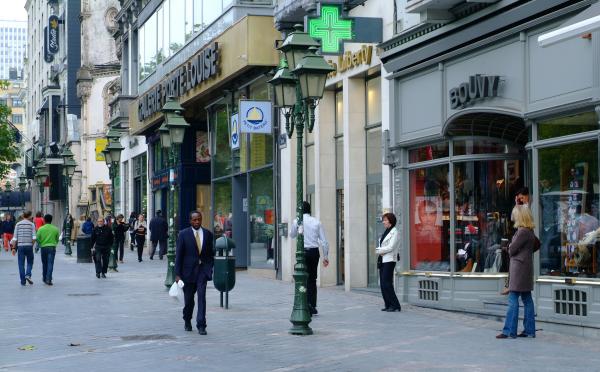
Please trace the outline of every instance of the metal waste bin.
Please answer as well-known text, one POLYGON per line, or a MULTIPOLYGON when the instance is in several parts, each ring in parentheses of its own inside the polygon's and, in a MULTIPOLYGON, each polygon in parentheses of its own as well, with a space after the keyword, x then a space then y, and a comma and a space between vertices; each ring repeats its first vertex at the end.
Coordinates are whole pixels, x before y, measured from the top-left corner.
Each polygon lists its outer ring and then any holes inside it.
POLYGON ((232 239, 222 236, 216 240, 215 246, 217 253, 214 260, 214 271, 213 280, 215 288, 220 292, 220 306, 223 307, 223 295, 225 292, 225 308, 228 309, 228 292, 234 288, 235 284, 235 256, 229 255, 231 249, 235 248, 235 243, 232 239))
POLYGON ((91 254, 91 236, 86 234, 79 234, 77 237, 77 263, 89 263, 93 262, 91 254))

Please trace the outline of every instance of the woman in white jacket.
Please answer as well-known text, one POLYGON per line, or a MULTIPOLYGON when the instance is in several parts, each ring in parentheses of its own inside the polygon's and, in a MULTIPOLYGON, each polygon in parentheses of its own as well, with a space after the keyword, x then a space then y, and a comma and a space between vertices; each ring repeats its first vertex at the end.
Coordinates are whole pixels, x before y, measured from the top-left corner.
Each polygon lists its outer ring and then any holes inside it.
POLYGON ((382 220, 385 230, 379 241, 379 246, 375 249, 378 256, 378 265, 380 276, 380 284, 382 295, 385 305, 382 311, 392 312, 401 311, 401 307, 394 290, 393 281, 394 271, 399 251, 399 246, 400 242, 397 229, 395 227, 397 221, 394 213, 386 213, 382 216, 382 220))

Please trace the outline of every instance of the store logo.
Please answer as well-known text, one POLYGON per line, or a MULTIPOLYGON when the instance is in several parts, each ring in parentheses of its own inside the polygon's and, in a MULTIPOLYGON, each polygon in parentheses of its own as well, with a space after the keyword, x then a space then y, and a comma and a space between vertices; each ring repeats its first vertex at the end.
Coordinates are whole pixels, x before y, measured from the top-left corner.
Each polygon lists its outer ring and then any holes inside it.
POLYGON ((240 100, 240 110, 243 115, 241 123, 241 132, 246 133, 271 133, 271 120, 272 106, 270 101, 256 101, 240 100))
POLYGON ((450 90, 449 95, 451 109, 460 109, 483 99, 497 97, 500 84, 501 81, 500 76, 491 75, 491 76, 477 74, 469 77, 469 81, 461 84, 457 87, 450 90))

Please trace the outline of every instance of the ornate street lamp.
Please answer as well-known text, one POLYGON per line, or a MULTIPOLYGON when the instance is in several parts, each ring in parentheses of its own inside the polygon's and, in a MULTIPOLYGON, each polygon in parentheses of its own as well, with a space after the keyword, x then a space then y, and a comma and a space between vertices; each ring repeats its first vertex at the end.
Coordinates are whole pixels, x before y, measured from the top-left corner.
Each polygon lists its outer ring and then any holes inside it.
POLYGON ((43 195, 46 181, 49 175, 48 169, 44 159, 42 159, 35 168, 35 178, 40 190, 40 208, 43 213, 43 195))
MULTIPOLYGON (((114 236, 116 229, 115 206, 115 181, 119 174, 119 170, 121 153, 124 149, 119 140, 120 136, 116 130, 111 127, 107 133, 108 142, 107 147, 102 151, 105 156, 105 161, 109 169, 109 175, 111 179, 112 193, 111 208, 111 212, 113 219, 112 227, 114 236)), ((110 254, 108 267, 111 271, 118 272, 117 268, 118 266, 116 256, 117 258, 117 244, 116 239, 113 239, 113 243, 110 254)))
POLYGON ((11 192, 12 190, 12 185, 8 179, 5 184, 4 191, 7 192, 11 192))
MULTIPOLYGON (((190 127, 182 115, 183 109, 174 97, 169 97, 162 109, 165 120, 164 124, 160 127, 159 131, 161 138, 161 144, 165 147, 169 148, 169 168, 176 168, 179 162, 179 157, 180 147, 183 142, 186 129, 190 127), (167 130, 169 135, 167 140, 167 130)), ((170 178, 169 207, 169 232, 167 258, 168 267, 165 282, 165 286, 170 287, 175 280, 174 269, 176 232, 175 225, 175 216, 178 215, 177 207, 174 198, 175 187, 174 180, 170 178)), ((173 173, 176 170, 172 169, 173 173)))
POLYGON ((70 255, 72 254, 70 237, 72 228, 72 219, 70 218, 69 197, 69 188, 71 185, 71 180, 76 168, 77 164, 74 159, 74 155, 68 146, 64 146, 60 156, 63 158, 63 175, 65 191, 65 209, 64 234, 63 243, 65 246, 65 255, 70 255))
POLYGON ((312 335, 312 330, 309 326, 311 319, 306 298, 307 274, 306 269, 303 230, 303 146, 302 142, 305 124, 311 133, 314 125, 314 109, 323 95, 327 75, 334 70, 322 57, 315 53, 320 44, 304 32, 302 25, 297 25, 294 32, 290 33, 278 49, 285 54, 285 58, 273 79, 268 82, 273 85, 275 93, 275 101, 286 117, 286 132, 291 139, 295 127, 297 137, 296 214, 299 232, 296 243, 296 263, 294 267, 295 294, 293 310, 290 319, 293 325, 289 332, 295 335, 312 335), (291 74, 287 67, 288 63, 292 68, 291 74))

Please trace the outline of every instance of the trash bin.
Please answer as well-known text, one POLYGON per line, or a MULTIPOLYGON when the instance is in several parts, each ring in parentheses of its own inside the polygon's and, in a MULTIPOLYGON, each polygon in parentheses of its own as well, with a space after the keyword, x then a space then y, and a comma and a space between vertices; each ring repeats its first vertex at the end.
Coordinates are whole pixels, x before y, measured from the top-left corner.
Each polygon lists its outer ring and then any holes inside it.
POLYGON ((86 234, 81 234, 77 236, 77 263, 92 263, 91 248, 91 236, 86 234))
POLYGON ((235 256, 229 255, 231 249, 235 248, 235 244, 233 240, 224 236, 222 236, 216 240, 215 247, 217 252, 214 262, 214 271, 213 280, 215 288, 220 292, 220 306, 223 307, 223 295, 225 292, 225 308, 228 309, 228 292, 234 288, 235 284, 235 256))

